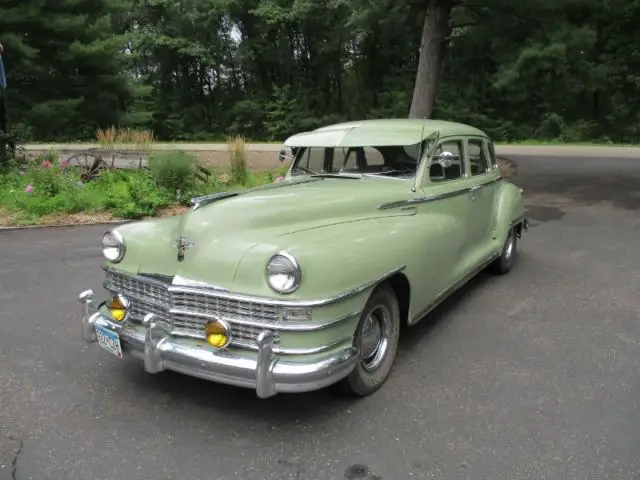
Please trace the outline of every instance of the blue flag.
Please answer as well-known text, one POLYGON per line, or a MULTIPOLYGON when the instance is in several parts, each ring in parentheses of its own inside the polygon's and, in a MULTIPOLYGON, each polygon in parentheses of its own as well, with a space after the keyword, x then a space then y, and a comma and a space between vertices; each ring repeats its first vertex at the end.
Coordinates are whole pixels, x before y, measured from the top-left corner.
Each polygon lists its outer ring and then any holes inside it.
POLYGON ((5 73, 2 56, 0 53, 0 90, 5 89, 6 89, 7 85, 6 75, 5 73))

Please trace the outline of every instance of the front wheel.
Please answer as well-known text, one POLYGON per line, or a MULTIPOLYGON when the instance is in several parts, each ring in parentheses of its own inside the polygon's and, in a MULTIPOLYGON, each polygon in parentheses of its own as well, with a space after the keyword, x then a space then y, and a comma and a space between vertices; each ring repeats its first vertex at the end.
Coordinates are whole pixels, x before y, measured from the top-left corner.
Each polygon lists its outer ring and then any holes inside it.
POLYGON ((363 311, 354 336, 354 346, 359 350, 359 359, 353 371, 338 384, 341 390, 348 394, 359 396, 368 396, 381 387, 387 379, 391 371, 398 348, 400 329, 400 313, 398 301, 392 288, 387 285, 381 285, 372 293, 363 311))

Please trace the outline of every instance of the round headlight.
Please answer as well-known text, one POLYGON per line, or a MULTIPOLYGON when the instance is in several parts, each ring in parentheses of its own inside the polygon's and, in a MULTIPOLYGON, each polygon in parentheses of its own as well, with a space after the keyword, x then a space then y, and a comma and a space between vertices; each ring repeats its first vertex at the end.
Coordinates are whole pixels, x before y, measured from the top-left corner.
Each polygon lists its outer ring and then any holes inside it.
POLYGON ((293 293, 299 286, 302 279, 302 273, 300 267, 294 257, 286 253, 282 252, 272 256, 267 265, 266 273, 268 283, 272 289, 279 293, 293 293))
POLYGON ((117 263, 121 261, 125 253, 125 245, 123 237, 116 231, 107 231, 102 238, 102 248, 104 257, 110 262, 117 263))

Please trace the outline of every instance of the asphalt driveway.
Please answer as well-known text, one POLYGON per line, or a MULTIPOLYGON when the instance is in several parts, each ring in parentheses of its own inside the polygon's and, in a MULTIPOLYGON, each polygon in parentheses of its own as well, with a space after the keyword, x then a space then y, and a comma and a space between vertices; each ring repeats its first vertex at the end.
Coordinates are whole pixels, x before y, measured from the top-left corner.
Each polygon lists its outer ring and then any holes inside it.
POLYGON ((640 161, 629 159, 515 157, 519 168, 518 182, 525 192, 532 227, 521 243, 519 265, 505 278, 482 275, 406 335, 394 371, 386 386, 372 397, 356 401, 339 398, 328 391, 258 400, 252 391, 223 386, 170 373, 149 376, 135 359, 118 360, 80 339, 78 292, 89 287, 101 292, 99 239, 103 226, 0 232, 0 479, 46 480, 229 479, 299 480, 352 479, 627 479, 640 478, 640 161))

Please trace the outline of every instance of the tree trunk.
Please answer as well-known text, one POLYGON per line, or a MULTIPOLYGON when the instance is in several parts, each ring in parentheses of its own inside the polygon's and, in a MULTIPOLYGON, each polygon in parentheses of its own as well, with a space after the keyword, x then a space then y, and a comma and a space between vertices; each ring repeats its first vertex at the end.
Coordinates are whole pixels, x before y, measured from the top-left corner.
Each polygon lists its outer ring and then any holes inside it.
POLYGON ((427 118, 431 116, 435 101, 438 80, 440 75, 444 46, 444 41, 449 32, 449 17, 455 0, 427 0, 427 6, 421 40, 420 52, 412 101, 410 109, 409 118, 427 118))

